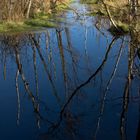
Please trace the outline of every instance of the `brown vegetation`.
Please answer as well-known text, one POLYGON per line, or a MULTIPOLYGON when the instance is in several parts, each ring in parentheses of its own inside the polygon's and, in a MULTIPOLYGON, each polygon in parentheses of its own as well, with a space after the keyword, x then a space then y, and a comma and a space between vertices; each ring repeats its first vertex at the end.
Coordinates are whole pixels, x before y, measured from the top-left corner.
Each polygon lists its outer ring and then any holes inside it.
POLYGON ((7 20, 11 21, 18 20, 18 21, 22 19, 28 18, 35 15, 36 14, 40 12, 49 13, 57 6, 55 5, 62 3, 60 2, 65 2, 69 0, 1 0, 0 3, 0 21, 3 20, 7 20))

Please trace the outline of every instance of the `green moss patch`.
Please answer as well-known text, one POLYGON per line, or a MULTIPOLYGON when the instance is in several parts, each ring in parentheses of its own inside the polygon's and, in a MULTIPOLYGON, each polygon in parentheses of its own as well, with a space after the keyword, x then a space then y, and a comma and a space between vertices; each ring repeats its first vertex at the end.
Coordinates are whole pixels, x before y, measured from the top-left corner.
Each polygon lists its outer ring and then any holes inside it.
POLYGON ((117 24, 117 28, 116 28, 113 26, 111 26, 108 30, 112 35, 117 36, 123 35, 129 33, 129 25, 126 24, 119 21, 117 24))

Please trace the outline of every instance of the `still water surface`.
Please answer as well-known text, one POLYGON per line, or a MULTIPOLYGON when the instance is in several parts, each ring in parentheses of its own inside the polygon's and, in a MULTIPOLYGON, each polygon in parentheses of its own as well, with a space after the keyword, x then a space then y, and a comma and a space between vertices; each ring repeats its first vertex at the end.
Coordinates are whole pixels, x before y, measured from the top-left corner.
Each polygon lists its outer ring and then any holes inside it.
MULTIPOLYGON (((100 140, 118 140, 123 139, 134 140, 138 134, 140 111, 140 61, 137 54, 138 48, 131 45, 132 39, 129 35, 118 37, 112 36, 107 30, 109 25, 109 21, 105 19, 101 19, 97 17, 90 17, 85 14, 88 8, 86 5, 82 5, 76 2, 71 6, 78 8, 76 13, 80 13, 83 16, 78 15, 71 10, 60 16, 64 19, 63 22, 58 22, 58 28, 51 28, 38 32, 14 34, 1 34, 0 37, 0 118, 0 140, 86 140, 91 140, 95 139, 100 140)), ((60 17, 58 15, 55 19, 60 17)))

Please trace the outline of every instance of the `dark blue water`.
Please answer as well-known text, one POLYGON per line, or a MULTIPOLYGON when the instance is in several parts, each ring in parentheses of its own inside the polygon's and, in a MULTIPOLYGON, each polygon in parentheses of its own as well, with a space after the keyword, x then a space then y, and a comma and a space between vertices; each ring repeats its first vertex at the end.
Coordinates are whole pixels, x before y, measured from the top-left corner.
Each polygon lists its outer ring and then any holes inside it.
MULTIPOLYGON (((90 140, 94 139, 101 140, 116 140, 123 139, 134 140, 138 134, 139 128, 138 130, 140 111, 140 61, 137 52, 138 48, 131 45, 132 39, 129 35, 118 37, 114 37, 106 30, 109 25, 109 21, 95 17, 82 16, 82 18, 77 16, 73 11, 67 11, 63 17, 66 21, 63 23, 59 23, 58 28, 44 29, 44 31, 18 34, 1 34, 0 37, 0 118, 0 140, 79 140, 90 140), (96 21, 102 23, 98 29, 95 25, 96 21)), ((86 10, 85 5, 78 4, 79 12, 83 15, 86 10)), ((73 5, 77 7, 77 3, 73 5)))

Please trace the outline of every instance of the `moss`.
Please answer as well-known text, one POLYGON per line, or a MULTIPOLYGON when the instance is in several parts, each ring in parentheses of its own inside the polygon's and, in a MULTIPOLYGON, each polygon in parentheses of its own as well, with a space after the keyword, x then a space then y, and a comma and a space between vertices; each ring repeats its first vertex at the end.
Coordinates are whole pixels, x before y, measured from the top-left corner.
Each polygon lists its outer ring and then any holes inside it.
POLYGON ((118 26, 123 32, 128 33, 129 31, 129 25, 125 23, 119 21, 117 24, 118 26))
POLYGON ((115 24, 117 24, 117 28, 116 28, 113 26, 111 26, 108 30, 112 35, 117 36, 125 35, 125 34, 129 33, 129 29, 130 29, 128 24, 123 23, 119 21, 115 24))

